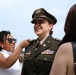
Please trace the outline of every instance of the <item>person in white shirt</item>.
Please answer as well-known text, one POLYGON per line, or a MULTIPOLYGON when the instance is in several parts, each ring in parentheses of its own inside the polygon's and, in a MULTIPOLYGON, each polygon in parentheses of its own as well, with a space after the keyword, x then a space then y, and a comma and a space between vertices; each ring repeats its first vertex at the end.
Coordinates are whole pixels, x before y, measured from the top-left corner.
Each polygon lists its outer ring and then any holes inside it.
POLYGON ((23 48, 27 46, 28 46, 28 45, 30 41, 31 40, 25 40, 20 43, 15 50, 15 46, 16 40, 15 37, 14 39, 10 31, 1 31, 0 34, 0 75, 20 75, 21 69, 20 71, 20 67, 19 60, 18 59, 22 49, 23 48))

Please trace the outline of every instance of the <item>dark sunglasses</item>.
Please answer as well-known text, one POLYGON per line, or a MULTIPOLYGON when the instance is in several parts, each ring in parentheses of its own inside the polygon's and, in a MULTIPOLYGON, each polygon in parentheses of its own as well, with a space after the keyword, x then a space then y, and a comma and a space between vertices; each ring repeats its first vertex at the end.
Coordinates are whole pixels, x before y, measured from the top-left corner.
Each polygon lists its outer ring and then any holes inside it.
POLYGON ((10 38, 7 38, 9 39, 5 39, 8 40, 9 43, 12 43, 12 41, 15 41, 16 44, 17 39, 12 38, 14 39, 10 38))

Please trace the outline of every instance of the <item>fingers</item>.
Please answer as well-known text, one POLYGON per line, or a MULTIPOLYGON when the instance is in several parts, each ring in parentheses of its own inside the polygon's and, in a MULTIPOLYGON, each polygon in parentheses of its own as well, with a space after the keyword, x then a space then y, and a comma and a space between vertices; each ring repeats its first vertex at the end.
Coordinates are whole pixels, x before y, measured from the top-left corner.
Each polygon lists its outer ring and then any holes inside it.
POLYGON ((23 40, 21 43, 21 47, 24 48, 26 48, 30 43, 30 39, 26 39, 28 40, 23 40))

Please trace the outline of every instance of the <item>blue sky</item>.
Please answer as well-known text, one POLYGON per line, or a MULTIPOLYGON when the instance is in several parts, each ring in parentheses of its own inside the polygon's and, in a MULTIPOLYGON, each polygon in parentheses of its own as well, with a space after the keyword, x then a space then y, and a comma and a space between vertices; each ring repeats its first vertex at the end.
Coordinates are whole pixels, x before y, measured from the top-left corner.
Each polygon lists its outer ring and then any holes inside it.
POLYGON ((22 40, 27 39, 28 39, 28 38, 32 40, 33 39, 37 38, 37 37, 34 32, 33 28, 33 24, 31 24, 31 23, 32 17, 31 19, 32 13, 33 13, 35 9, 40 8, 44 8, 50 13, 54 15, 57 19, 58 20, 55 26, 54 25, 53 33, 53 37, 57 38, 62 39, 62 38, 64 35, 64 27, 65 19, 69 9, 72 5, 76 3, 76 0, 0 0, 0 31, 3 30, 10 30, 12 34, 16 39, 17 37, 17 43, 16 45, 20 43, 22 40))

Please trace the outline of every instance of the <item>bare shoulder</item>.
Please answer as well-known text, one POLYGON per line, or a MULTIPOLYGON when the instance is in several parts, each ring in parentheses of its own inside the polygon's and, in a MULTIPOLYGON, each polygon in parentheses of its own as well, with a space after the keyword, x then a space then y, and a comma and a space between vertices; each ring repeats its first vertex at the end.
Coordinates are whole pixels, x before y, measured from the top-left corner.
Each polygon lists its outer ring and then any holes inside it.
POLYGON ((62 64, 66 64, 69 63, 69 60, 70 62, 73 57, 71 56, 73 56, 72 52, 73 54, 72 50, 72 46, 70 42, 66 43, 63 44, 59 47, 55 56, 55 60, 54 61, 59 63, 60 61, 62 64), (69 58, 69 56, 70 56, 70 57, 69 58))
POLYGON ((69 74, 71 73, 73 68, 72 67, 71 65, 73 64, 73 57, 72 50, 72 46, 70 42, 68 42, 63 44, 58 48, 56 55, 55 56, 55 57, 53 65, 52 70, 50 75, 65 75, 66 73, 66 69, 68 66, 67 72, 71 72, 67 74, 67 75, 71 75, 73 74, 69 74), (70 63, 69 64, 69 62, 70 62, 70 63))
POLYGON ((72 47, 71 42, 67 42, 67 43, 62 44, 58 49, 57 53, 60 55, 67 55, 65 56, 70 55, 71 52, 72 54, 72 47))
POLYGON ((62 44, 59 48, 59 50, 69 51, 67 50, 72 49, 72 45, 71 42, 69 42, 62 44))
MULTIPOLYGON (((62 55, 60 56, 64 58, 64 61, 67 65, 68 69, 69 73, 68 71, 69 74, 67 75, 71 74, 69 75, 72 75, 74 67, 74 65, 73 61, 74 63, 73 58, 73 50, 71 42, 68 42, 63 44, 60 46, 59 55, 61 51, 62 55)), ((62 58, 61 57, 61 59, 62 59, 62 58)))

